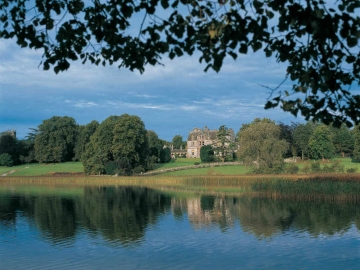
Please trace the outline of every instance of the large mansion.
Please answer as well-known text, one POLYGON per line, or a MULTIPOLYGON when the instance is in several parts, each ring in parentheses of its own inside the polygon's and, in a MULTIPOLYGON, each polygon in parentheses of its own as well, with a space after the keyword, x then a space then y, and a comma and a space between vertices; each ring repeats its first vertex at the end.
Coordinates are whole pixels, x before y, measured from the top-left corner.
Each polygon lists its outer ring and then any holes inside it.
MULTIPOLYGON (((200 158, 200 148, 205 145, 212 145, 216 144, 218 130, 211 130, 206 126, 203 128, 205 129, 195 128, 189 133, 187 140, 187 152, 186 157, 189 158, 200 158)), ((233 130, 229 128, 229 136, 227 136, 227 139, 232 142, 235 142, 235 135, 233 130)))

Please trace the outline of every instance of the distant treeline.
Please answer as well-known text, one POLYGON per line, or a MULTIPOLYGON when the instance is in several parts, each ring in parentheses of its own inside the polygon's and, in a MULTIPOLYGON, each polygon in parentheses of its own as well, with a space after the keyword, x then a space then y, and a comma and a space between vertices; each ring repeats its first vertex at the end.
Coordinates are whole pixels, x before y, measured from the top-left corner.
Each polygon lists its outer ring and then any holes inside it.
MULTIPOLYGON (((19 164, 36 162, 45 163, 52 163, 72 161, 82 161, 86 174, 109 174, 128 175, 153 169, 156 162, 169 162, 171 158, 170 147, 164 147, 172 145, 175 149, 186 146, 180 135, 175 135, 172 142, 167 142, 159 138, 156 132, 150 130, 146 130, 143 121, 137 116, 124 114, 120 116, 110 116, 101 123, 94 120, 86 125, 80 125, 72 118, 55 116, 42 122, 37 128, 31 128, 24 140, 17 140, 15 133, 3 132, 0 136, 0 166, 10 166, 19 164)), ((254 172, 275 172, 283 168, 284 159, 298 157, 305 159, 330 159, 336 156, 351 157, 355 162, 360 161, 360 131, 358 125, 351 130, 344 125, 338 128, 318 123, 309 122, 302 124, 293 122, 289 125, 271 120, 266 118, 262 119, 257 118, 251 123, 242 125, 237 134, 235 144, 226 142, 226 127, 222 126, 224 130, 223 135, 219 131, 217 145, 203 147, 202 156, 204 160, 209 162, 213 160, 214 152, 224 160, 236 159, 254 167, 254 172), (230 157, 226 157, 227 152, 230 157)))
POLYGON ((155 131, 146 130, 143 121, 137 116, 124 114, 120 116, 110 116, 101 123, 93 121, 86 125, 78 125, 73 118, 65 116, 63 117, 55 116, 42 122, 37 128, 32 128, 24 140, 18 140, 14 134, 7 133, 3 133, 0 138, 0 165, 10 166, 25 163, 39 162, 40 163, 54 163, 72 161, 81 161, 84 166, 85 174, 108 174, 129 175, 133 173, 140 173, 153 168, 156 162, 169 162, 171 159, 171 153, 170 149, 164 146, 170 144, 159 138, 155 131))

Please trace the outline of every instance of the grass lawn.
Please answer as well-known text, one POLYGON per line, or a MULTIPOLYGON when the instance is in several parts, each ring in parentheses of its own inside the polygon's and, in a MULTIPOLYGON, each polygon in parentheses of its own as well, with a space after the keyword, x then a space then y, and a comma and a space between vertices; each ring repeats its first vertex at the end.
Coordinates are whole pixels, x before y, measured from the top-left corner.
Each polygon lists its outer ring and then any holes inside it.
MULTIPOLYGON (((10 175, 13 176, 34 176, 50 174, 55 172, 64 173, 83 173, 83 167, 81 162, 65 162, 67 163, 43 164, 31 164, 8 167, 0 166, 0 175, 10 172, 12 170, 16 171, 10 175)), ((243 166, 225 166, 223 167, 217 167, 193 169, 164 173, 163 176, 175 176, 198 175, 241 175, 251 173, 251 168, 243 166)), ((171 160, 169 163, 161 164, 157 164, 155 170, 185 166, 190 166, 197 162, 201 163, 200 159, 190 158, 179 158, 175 160, 171 160)), ((350 168, 358 168, 358 172, 360 173, 360 163, 353 163, 350 158, 337 158, 345 167, 345 169, 350 168)), ((311 165, 314 161, 308 161, 295 163, 301 170, 306 165, 311 165)), ((330 162, 321 162, 323 166, 325 164, 330 165, 330 162)))
POLYGON ((162 174, 162 175, 171 176, 175 176, 196 175, 235 175, 251 173, 251 169, 247 167, 239 165, 240 166, 231 166, 215 167, 207 168, 191 169, 179 171, 170 172, 162 174))
POLYGON ((176 158, 178 159, 173 159, 168 163, 160 163, 156 164, 155 170, 162 169, 172 168, 184 166, 191 166, 195 164, 193 163, 201 163, 201 162, 200 158, 176 158))
POLYGON ((0 169, 0 174, 9 173, 12 169, 16 171, 10 175, 13 176, 35 176, 48 174, 56 172, 68 172, 70 173, 83 172, 83 166, 81 162, 68 162, 64 163, 44 164, 40 164, 36 163, 32 164, 20 165, 12 167, 5 167, 1 166, 0 169))
MULTIPOLYGON (((358 168, 358 172, 360 173, 360 163, 356 163, 351 161, 351 158, 335 158, 331 160, 321 161, 320 159, 321 167, 322 167, 325 165, 331 165, 331 162, 335 160, 340 160, 342 165, 344 165, 345 169, 352 168, 358 168)), ((307 161, 295 163, 300 169, 300 170, 304 168, 303 167, 307 165, 311 166, 312 163, 317 162, 314 160, 307 160, 307 161)))

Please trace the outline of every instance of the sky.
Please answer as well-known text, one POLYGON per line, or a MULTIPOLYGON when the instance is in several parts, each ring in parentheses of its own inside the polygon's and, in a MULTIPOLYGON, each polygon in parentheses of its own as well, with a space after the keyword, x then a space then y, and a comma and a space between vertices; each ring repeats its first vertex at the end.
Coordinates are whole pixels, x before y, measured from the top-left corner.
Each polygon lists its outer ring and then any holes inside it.
MULTIPOLYGON (((123 69, 118 69, 117 65, 111 66, 95 66, 90 63, 72 62, 69 70, 56 75, 52 70, 44 71, 39 65, 42 59, 42 52, 18 47, 15 40, 0 40, 0 131, 16 129, 18 138, 23 139, 31 128, 35 128, 44 120, 56 116, 69 116, 74 118, 78 124, 86 124, 93 120, 102 121, 111 115, 120 115, 125 113, 139 116, 145 124, 146 129, 155 131, 161 139, 170 140, 179 133, 185 139, 194 127, 215 129, 223 125, 238 131, 242 124, 249 123, 255 119, 265 117, 288 124, 292 121, 302 123, 305 119, 283 112, 280 108, 265 110, 264 106, 271 92, 262 86, 275 87, 284 80, 286 67, 272 58, 265 58, 262 53, 240 55, 236 61, 228 57, 219 73, 212 71, 204 72, 205 64, 200 64, 196 55, 183 57, 172 60, 163 57, 163 66, 147 66, 144 74, 123 69)), ((292 81, 286 81, 282 88, 284 90, 291 90, 292 81)))

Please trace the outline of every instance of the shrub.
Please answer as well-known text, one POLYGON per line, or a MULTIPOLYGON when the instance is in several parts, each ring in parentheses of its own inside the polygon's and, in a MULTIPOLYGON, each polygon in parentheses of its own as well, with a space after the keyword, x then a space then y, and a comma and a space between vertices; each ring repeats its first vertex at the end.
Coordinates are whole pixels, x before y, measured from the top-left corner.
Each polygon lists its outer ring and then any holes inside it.
POLYGON ((122 159, 118 161, 110 161, 105 164, 105 170, 106 174, 111 175, 116 175, 114 174, 121 175, 130 175, 131 173, 131 166, 127 160, 126 159, 122 159))
POLYGON ((280 174, 284 172, 284 164, 277 164, 277 165, 270 168, 268 167, 258 167, 260 168, 253 167, 252 171, 253 171, 254 174, 280 174))
POLYGON ((311 169, 309 165, 305 165, 302 170, 302 172, 306 174, 310 173, 311 169))
POLYGON ((340 160, 335 160, 333 161, 332 162, 330 168, 332 173, 333 172, 337 172, 341 173, 345 171, 345 168, 343 164, 342 165, 340 160))
POLYGON ((159 157, 159 152, 157 147, 151 147, 149 150, 149 156, 152 156, 159 157))
POLYGON ((160 150, 160 162, 162 163, 166 163, 170 162, 171 158, 171 153, 170 148, 166 147, 160 150))
POLYGON ((200 165, 200 163, 198 162, 194 162, 194 165, 200 165))
POLYGON ((290 163, 286 168, 286 173, 291 174, 297 174, 299 171, 299 167, 293 163, 290 163))
POLYGON ((141 165, 136 167, 131 171, 135 174, 139 174, 144 172, 145 170, 141 165))
POLYGON ((4 153, 0 155, 0 166, 5 166, 9 167, 13 165, 13 163, 14 163, 12 158, 8 153, 4 153))
POLYGON ((106 174, 111 175, 115 175, 117 170, 118 166, 117 162, 113 161, 110 161, 106 163, 104 167, 106 174))
POLYGON ((313 173, 317 173, 321 172, 321 167, 320 162, 315 162, 311 164, 311 172, 313 173))
POLYGON ((358 168, 354 167, 356 168, 348 168, 346 169, 346 173, 356 173, 358 170, 358 168))
POLYGON ((212 146, 210 145, 205 145, 201 147, 200 152, 200 158, 202 162, 213 162, 214 160, 214 151, 212 146))
POLYGON ((329 165, 324 165, 322 169, 321 168, 321 172, 325 173, 329 173, 334 172, 332 167, 327 166, 329 165))

